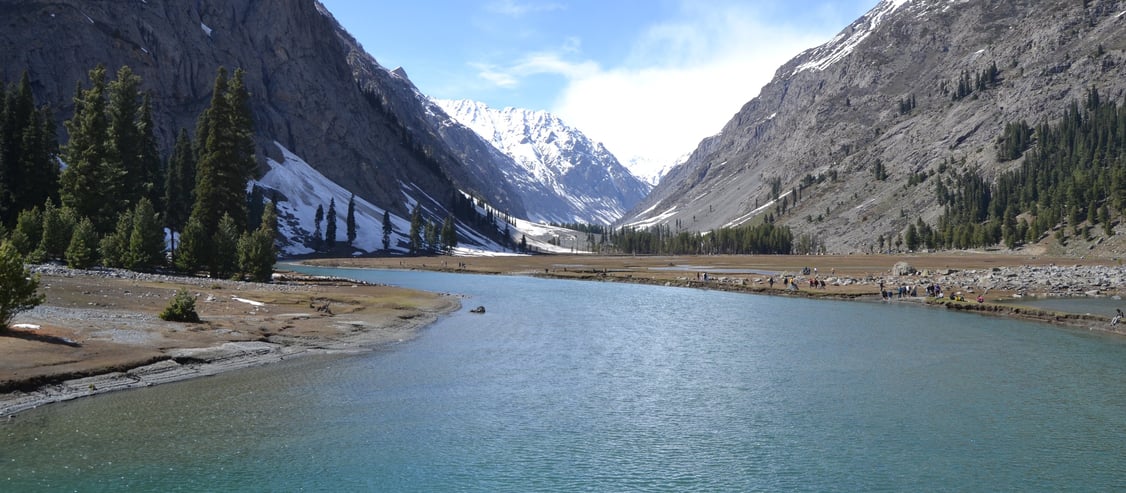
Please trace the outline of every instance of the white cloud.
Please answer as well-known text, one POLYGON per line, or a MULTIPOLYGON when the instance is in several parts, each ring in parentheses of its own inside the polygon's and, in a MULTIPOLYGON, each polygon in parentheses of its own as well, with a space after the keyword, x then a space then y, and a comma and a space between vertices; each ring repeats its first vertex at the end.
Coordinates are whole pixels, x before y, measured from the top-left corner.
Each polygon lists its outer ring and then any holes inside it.
MULTIPOLYGON (((581 40, 572 37, 556 50, 529 53, 507 66, 475 64, 480 78, 503 89, 519 88, 525 80, 538 75, 560 75, 567 83, 549 110, 594 139, 602 142, 624 162, 636 161, 655 168, 665 168, 695 149, 702 139, 717 132, 771 80, 777 68, 802 51, 827 41, 845 25, 810 29, 810 24, 834 26, 833 22, 813 22, 802 25, 789 25, 768 20, 774 18, 761 4, 749 5, 745 2, 697 2, 683 0, 675 20, 651 26, 633 41, 628 57, 617 66, 607 67, 583 57, 581 40)), ((810 12, 814 18, 831 18, 828 14, 810 12)))
POLYGON ((703 138, 718 132, 726 122, 770 80, 778 67, 800 52, 827 40, 833 33, 811 33, 761 22, 754 12, 738 7, 705 10, 688 7, 683 21, 653 26, 636 44, 627 66, 598 70, 573 77, 552 110, 568 122, 603 143, 623 161, 639 158, 658 167, 666 166, 693 150, 703 138))

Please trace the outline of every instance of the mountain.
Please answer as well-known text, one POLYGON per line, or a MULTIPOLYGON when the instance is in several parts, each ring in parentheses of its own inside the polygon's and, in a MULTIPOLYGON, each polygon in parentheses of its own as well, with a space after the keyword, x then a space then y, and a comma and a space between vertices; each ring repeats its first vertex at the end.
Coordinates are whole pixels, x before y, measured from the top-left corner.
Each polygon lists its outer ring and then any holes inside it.
POLYGON ((643 157, 635 157, 631 159, 627 159, 623 164, 632 174, 648 184, 654 188, 660 181, 671 169, 687 160, 688 155, 684 155, 673 162, 661 161, 643 157))
POLYGON ((667 225, 675 229, 697 231, 754 223, 768 216, 823 245, 828 252, 874 251, 881 237, 893 238, 920 219, 933 226, 943 213, 932 180, 971 170, 990 180, 1020 165, 1021 160, 1003 161, 998 158, 998 141, 1008 124, 1024 120, 1032 125, 1059 120, 1073 102, 1084 101, 1092 87, 1105 99, 1126 103, 1126 3, 1119 1, 1017 0, 885 0, 824 45, 803 52, 778 69, 773 79, 725 125, 720 133, 702 141, 686 161, 669 172, 651 194, 620 221, 619 225, 667 225), (985 77, 983 89, 959 93, 963 85, 971 88, 985 77))
MULTIPOLYGON (((59 123, 72 116, 75 85, 89 86, 87 71, 103 63, 111 74, 126 64, 144 79, 142 89, 152 94, 156 134, 166 155, 181 127, 193 131, 197 117, 209 102, 217 68, 243 68, 250 93, 261 178, 281 163, 299 160, 342 189, 335 197, 341 214, 351 193, 371 206, 370 213, 380 218, 384 210, 391 211, 399 225, 416 204, 427 218, 440 222, 451 213, 453 198, 463 193, 484 199, 491 207, 520 217, 527 214, 518 193, 494 170, 488 157, 496 151, 483 142, 467 142, 465 148, 453 150, 433 123, 435 107, 415 88, 403 70, 387 70, 363 49, 316 0, 198 0, 190 2, 163 0, 84 1, 80 0, 0 0, 0 79, 14 83, 26 69, 38 103, 52 106, 59 123)), ((282 210, 294 224, 308 224, 317 204, 327 206, 328 196, 300 206, 289 198, 300 195, 302 183, 272 182, 266 196, 277 196, 282 210)), ((286 251, 297 253, 308 250, 298 238, 309 231, 294 231, 286 251)), ((476 227, 471 220, 458 225, 468 232, 476 227)), ((67 136, 59 124, 59 141, 65 144, 67 136)), ((469 238, 490 236, 490 231, 478 231, 469 238)))
POLYGON ((651 187, 628 171, 603 145, 592 141, 580 131, 567 125, 557 117, 547 112, 513 108, 493 109, 482 103, 464 100, 434 100, 447 114, 476 133, 512 159, 516 166, 504 168, 502 172, 517 189, 528 211, 528 218, 537 222, 562 223, 611 224, 646 196, 651 187))

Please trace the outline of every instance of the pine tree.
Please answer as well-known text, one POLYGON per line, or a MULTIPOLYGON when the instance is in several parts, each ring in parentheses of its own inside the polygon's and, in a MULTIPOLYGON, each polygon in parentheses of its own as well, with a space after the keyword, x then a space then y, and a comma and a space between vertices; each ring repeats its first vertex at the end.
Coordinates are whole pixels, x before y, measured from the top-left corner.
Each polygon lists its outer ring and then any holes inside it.
POLYGON ((43 234, 43 213, 38 206, 20 211, 15 227, 11 234, 11 240, 13 245, 21 255, 28 255, 40 244, 43 234))
POLYGON ((412 255, 417 255, 420 251, 422 247, 423 237, 423 227, 420 207, 417 203, 411 211, 411 219, 409 235, 409 253, 412 255))
POLYGON ((230 215, 240 229, 245 227, 246 215, 245 189, 256 166, 253 144, 253 125, 248 104, 249 97, 242 82, 242 70, 236 70, 233 78, 228 82, 226 69, 220 68, 215 80, 211 103, 201 116, 197 138, 201 139, 196 171, 195 199, 192 216, 198 218, 205 229, 216 230, 222 215, 230 215))
POLYGON ((247 199, 247 231, 249 232, 259 227, 266 203, 262 187, 257 186, 252 186, 251 191, 247 199))
POLYGON ((426 220, 424 224, 424 233, 425 249, 428 253, 432 254, 436 252, 438 248, 438 233, 439 229, 433 221, 426 220))
POLYGON ((390 240, 393 229, 392 223, 390 217, 389 211, 385 210, 382 221, 382 243, 384 251, 388 251, 390 246, 390 240))
POLYGON ((22 191, 16 195, 17 207, 24 207, 28 204, 43 204, 48 198, 58 203, 59 164, 56 157, 58 152, 55 137, 55 126, 53 116, 48 108, 33 113, 28 126, 23 132, 21 158, 17 164, 23 177, 23 183, 17 186, 22 191))
POLYGON ((140 165, 141 178, 137 181, 142 184, 142 196, 148 198, 152 204, 155 211, 159 213, 164 211, 165 207, 163 187, 165 183, 162 173, 161 159, 159 148, 155 134, 155 125, 153 121, 151 94, 145 93, 142 98, 137 124, 140 143, 138 161, 140 165))
POLYGON ((259 227, 253 233, 244 233, 239 242, 239 249, 240 269, 251 281, 264 282, 271 280, 273 266, 276 261, 277 254, 274 242, 276 235, 276 214, 273 202, 267 204, 263 212, 259 227))
POLYGON ((13 225, 20 211, 29 206, 43 205, 47 198, 55 198, 57 202, 58 161, 54 158, 58 148, 55 142, 53 117, 48 109, 36 109, 28 72, 24 71, 18 84, 0 93, 0 224, 13 225))
POLYGON ((324 207, 318 204, 318 206, 314 216, 314 222, 315 226, 314 233, 314 249, 320 251, 323 244, 323 238, 321 226, 324 219, 324 207))
POLYGON ((357 235, 357 226, 355 216, 355 196, 353 193, 350 197, 347 210, 346 221, 346 234, 349 247, 352 247, 357 235))
POLYGON ((99 250, 103 263, 106 267, 123 268, 128 263, 129 243, 133 227, 133 216, 132 211, 127 211, 119 216, 116 226, 113 232, 103 237, 99 244, 99 250))
POLYGON ((329 207, 326 216, 325 239, 327 247, 330 250, 334 249, 336 245, 337 223, 337 219, 334 196, 330 201, 329 207))
POLYGON ((98 260, 97 249, 98 239, 92 223, 88 218, 82 218, 75 227, 69 243, 65 253, 65 259, 68 267, 75 269, 88 269, 96 264, 98 260))
POLYGON ((77 221, 75 214, 69 209, 56 207, 49 198, 44 207, 42 235, 37 249, 42 252, 45 260, 63 259, 77 221))
POLYGON ((159 222, 158 216, 148 198, 142 196, 133 212, 133 223, 128 245, 128 253, 126 257, 126 267, 131 270, 142 271, 148 271, 164 263, 164 234, 159 222))
MULTIPOLYGON (((4 91, 2 110, 0 114, 0 183, 4 190, 0 192, 0 210, 3 214, 4 223, 11 225, 22 208, 24 179, 24 171, 20 165, 23 153, 23 133, 29 126, 34 110, 34 100, 31 93, 29 75, 25 70, 18 85, 14 90, 10 88, 4 91)), ((29 205, 41 205, 35 203, 29 205)))
POLYGON ((195 183, 195 174, 194 153, 190 139, 185 129, 181 129, 170 157, 165 175, 164 196, 164 224, 173 235, 171 244, 171 248, 174 258, 176 253, 175 235, 183 231, 191 212, 193 200, 192 193, 195 183))
POLYGON ((30 274, 24 265, 22 255, 7 241, 2 241, 0 245, 0 330, 7 330, 15 314, 32 308, 44 302, 44 297, 38 294, 39 276, 30 274))
POLYGON ((80 216, 89 217, 99 232, 107 232, 112 229, 121 205, 121 182, 124 172, 118 159, 114 156, 113 143, 110 138, 105 99, 106 88, 105 67, 100 65, 88 73, 93 87, 83 90, 80 85, 76 91, 74 117, 65 123, 70 137, 63 154, 67 167, 60 176, 60 197, 63 206, 71 208, 80 216))
POLYGON ((441 239, 444 249, 447 254, 451 253, 458 243, 458 241, 455 224, 453 219, 451 216, 447 216, 443 225, 441 232, 441 239))
POLYGON ((215 279, 231 277, 236 271, 238 262, 238 254, 237 250, 239 237, 241 236, 240 230, 236 220, 231 214, 224 214, 220 220, 218 227, 212 239, 213 249, 210 265, 210 276, 215 279))
POLYGON ((132 208, 145 191, 145 172, 140 161, 142 154, 142 138, 139 127, 140 79, 128 66, 123 66, 117 72, 116 79, 108 84, 109 100, 107 111, 109 135, 112 141, 111 148, 111 158, 118 162, 123 172, 120 182, 120 195, 114 198, 120 202, 121 209, 132 208))
POLYGON ((212 256, 208 250, 211 246, 205 229, 200 221, 196 218, 189 218, 183 229, 179 250, 173 261, 179 270, 192 274, 200 270, 212 256))

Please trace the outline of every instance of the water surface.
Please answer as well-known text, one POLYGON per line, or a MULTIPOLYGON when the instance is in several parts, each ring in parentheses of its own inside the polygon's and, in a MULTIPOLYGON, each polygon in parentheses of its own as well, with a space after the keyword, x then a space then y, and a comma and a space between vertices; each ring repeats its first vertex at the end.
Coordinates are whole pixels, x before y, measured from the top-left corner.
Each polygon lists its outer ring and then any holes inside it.
POLYGON ((0 490, 11 491, 363 491, 875 491, 1114 490, 1126 485, 1126 345, 1120 338, 1042 325, 905 305, 797 299, 637 285, 430 273, 356 270, 345 275, 418 288, 466 294, 465 309, 424 330, 419 338, 377 353, 347 358, 312 358, 198 380, 100 396, 37 409, 0 426, 0 490), (465 312, 477 304, 488 307, 484 316, 465 312))

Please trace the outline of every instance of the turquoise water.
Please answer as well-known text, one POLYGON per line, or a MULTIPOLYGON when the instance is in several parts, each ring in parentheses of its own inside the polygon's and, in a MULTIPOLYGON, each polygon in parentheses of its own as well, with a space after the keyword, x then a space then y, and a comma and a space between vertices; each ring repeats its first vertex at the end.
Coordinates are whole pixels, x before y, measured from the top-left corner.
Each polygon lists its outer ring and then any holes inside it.
POLYGON ((1025 306, 1068 313, 1102 315, 1108 317, 1114 317, 1118 308, 1126 311, 1126 301, 1109 297, 1046 297, 1044 298, 1026 298, 1006 300, 1005 303, 1025 306))
POLYGON ((820 301, 633 285, 412 272, 348 271, 347 276, 467 295, 463 310, 424 330, 419 338, 373 354, 342 358, 316 357, 199 380, 101 396, 40 408, 0 425, 0 491, 941 491, 1118 490, 1126 484, 1126 340, 1067 329, 898 304, 820 301), (477 304, 488 307, 484 316, 466 313, 477 304))

